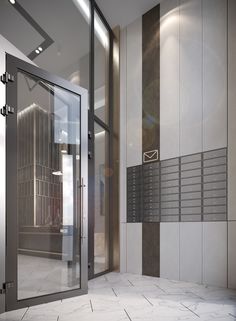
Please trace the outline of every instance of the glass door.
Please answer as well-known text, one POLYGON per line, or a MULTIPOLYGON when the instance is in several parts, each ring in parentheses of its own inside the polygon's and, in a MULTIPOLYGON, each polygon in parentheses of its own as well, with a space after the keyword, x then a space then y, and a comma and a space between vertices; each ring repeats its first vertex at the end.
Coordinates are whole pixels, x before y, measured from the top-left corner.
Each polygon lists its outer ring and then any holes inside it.
POLYGON ((6 272, 6 310, 10 310, 79 295, 87 292, 87 154, 87 91, 64 80, 7 54, 7 72, 14 77, 14 81, 7 84, 7 103, 6 107, 7 127, 7 244, 6 272))

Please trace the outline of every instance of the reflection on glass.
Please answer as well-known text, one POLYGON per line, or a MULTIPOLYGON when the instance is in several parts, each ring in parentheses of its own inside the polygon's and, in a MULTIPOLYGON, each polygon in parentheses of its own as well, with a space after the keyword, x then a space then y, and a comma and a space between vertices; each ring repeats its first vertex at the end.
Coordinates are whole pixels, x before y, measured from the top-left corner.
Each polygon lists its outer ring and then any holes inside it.
POLYGON ((110 174, 109 169, 109 155, 108 151, 109 143, 109 138, 108 134, 102 127, 95 123, 95 216, 94 239, 94 273, 96 274, 105 271, 109 268, 109 178, 110 174))
POLYGON ((94 107, 95 111, 95 115, 101 119, 104 123, 108 124, 109 120, 109 101, 108 103, 109 95, 109 37, 109 33, 105 26, 96 12, 95 13, 95 19, 94 23, 95 33, 95 44, 94 48, 95 52, 94 74, 95 80, 94 78, 95 86, 95 103, 94 107))
POLYGON ((18 175, 17 179, 18 195, 18 300, 80 288, 80 202, 78 190, 80 175, 80 97, 19 71, 18 76, 17 126, 18 140, 17 157, 18 175))

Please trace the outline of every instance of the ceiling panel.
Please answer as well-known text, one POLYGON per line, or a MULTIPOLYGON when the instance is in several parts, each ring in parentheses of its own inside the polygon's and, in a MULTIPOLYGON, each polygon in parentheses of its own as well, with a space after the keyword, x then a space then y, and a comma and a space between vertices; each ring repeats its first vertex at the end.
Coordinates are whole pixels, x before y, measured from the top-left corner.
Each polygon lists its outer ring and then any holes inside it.
POLYGON ((43 40, 41 36, 14 8, 7 0, 0 0, 0 31, 3 37, 7 39, 17 47, 22 52, 27 55, 39 45, 40 45, 43 40))
POLYGON ((103 13, 109 24, 113 27, 119 25, 123 28, 129 24, 162 1, 159 0, 95 0, 103 13))

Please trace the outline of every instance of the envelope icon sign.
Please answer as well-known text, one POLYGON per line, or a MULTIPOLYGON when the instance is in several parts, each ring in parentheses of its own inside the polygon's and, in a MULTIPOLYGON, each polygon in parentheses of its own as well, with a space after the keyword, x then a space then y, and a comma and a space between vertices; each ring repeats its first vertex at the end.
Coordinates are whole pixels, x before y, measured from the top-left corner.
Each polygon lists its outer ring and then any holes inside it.
POLYGON ((151 150, 153 151, 144 152, 143 157, 143 163, 151 162, 153 161, 157 161, 159 159, 159 155, 158 150, 151 150))

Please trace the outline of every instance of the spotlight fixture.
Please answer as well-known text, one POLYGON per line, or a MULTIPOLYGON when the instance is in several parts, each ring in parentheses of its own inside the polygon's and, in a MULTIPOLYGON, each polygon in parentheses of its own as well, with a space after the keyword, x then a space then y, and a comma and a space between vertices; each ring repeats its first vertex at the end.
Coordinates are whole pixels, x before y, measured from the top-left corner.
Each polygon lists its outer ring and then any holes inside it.
POLYGON ((9 0, 10 3, 14 5, 16 1, 14 0, 9 0))
POLYGON ((40 53, 38 49, 35 50, 35 51, 38 55, 40 53))
POLYGON ((38 49, 41 53, 43 51, 42 47, 38 47, 38 49))

